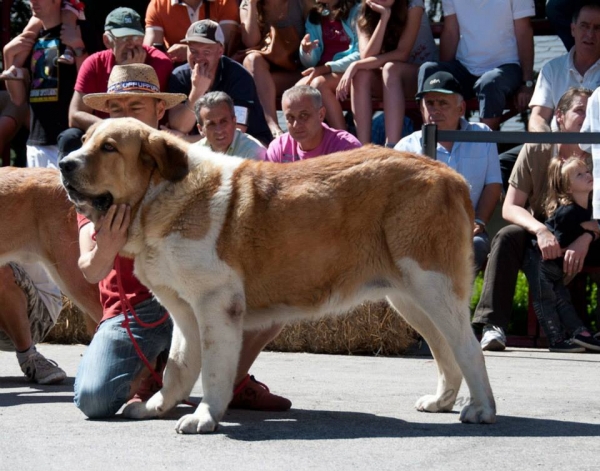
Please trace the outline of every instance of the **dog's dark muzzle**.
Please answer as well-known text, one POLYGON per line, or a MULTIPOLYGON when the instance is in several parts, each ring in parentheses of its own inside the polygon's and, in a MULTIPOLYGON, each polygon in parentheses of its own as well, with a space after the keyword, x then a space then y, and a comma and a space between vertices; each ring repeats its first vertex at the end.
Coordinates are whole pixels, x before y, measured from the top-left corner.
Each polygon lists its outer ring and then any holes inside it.
POLYGON ((68 194, 70 200, 77 205, 80 204, 89 203, 96 210, 102 213, 106 212, 113 203, 114 199, 111 193, 107 192, 97 195, 92 195, 86 194, 78 189, 75 176, 80 167, 80 161, 67 157, 59 161, 59 166, 63 184, 68 194))

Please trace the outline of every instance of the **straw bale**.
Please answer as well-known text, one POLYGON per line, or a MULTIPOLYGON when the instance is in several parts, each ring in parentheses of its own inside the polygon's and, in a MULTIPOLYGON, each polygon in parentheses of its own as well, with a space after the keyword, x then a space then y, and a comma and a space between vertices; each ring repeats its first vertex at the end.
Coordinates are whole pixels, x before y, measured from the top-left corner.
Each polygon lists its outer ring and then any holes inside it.
POLYGON ((323 318, 317 321, 296 323, 286 326, 279 336, 267 346, 267 349, 278 351, 338 354, 399 355, 405 353, 408 348, 416 343, 417 334, 386 302, 380 303, 365 303, 346 315, 323 318))
POLYGON ((57 323, 49 333, 45 340, 45 342, 63 344, 74 344, 78 343, 85 344, 89 344, 92 336, 93 328, 88 327, 86 320, 87 315, 78 308, 65 296, 63 296, 63 308, 61 312, 57 323))
MULTIPOLYGON (((396 314, 386 303, 365 303, 350 313, 343 316, 328 317, 312 322, 304 322, 288 325, 276 339, 267 346, 267 350, 290 352, 324 353, 333 354, 401 355, 416 342, 416 334, 401 317, 396 314)), ((58 322, 45 341, 64 344, 77 343, 88 344, 92 337, 86 326, 85 315, 64 296, 64 306, 58 322)))

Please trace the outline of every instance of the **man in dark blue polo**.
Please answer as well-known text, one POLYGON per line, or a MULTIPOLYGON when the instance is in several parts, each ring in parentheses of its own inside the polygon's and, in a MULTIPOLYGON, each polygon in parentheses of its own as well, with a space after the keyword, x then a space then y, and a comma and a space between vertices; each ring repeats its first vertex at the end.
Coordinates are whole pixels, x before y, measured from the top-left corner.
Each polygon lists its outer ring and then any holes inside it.
POLYGON ((173 72, 169 84, 169 93, 185 93, 189 100, 169 110, 169 127, 184 134, 197 134, 194 107, 195 102, 207 92, 222 91, 228 94, 234 101, 237 126, 241 131, 251 135, 267 145, 273 139, 265 119, 252 76, 238 63, 223 55, 224 36, 219 24, 211 20, 200 20, 191 25, 182 41, 188 44, 188 63, 176 68, 173 72))

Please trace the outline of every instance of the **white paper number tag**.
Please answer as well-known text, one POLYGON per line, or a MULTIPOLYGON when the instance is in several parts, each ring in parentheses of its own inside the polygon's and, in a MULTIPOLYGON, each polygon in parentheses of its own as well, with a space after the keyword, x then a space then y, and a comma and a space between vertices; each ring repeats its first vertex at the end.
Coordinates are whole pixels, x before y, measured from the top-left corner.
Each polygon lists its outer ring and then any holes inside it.
POLYGON ((246 126, 247 125, 248 117, 248 108, 239 106, 234 106, 235 113, 237 124, 246 126))

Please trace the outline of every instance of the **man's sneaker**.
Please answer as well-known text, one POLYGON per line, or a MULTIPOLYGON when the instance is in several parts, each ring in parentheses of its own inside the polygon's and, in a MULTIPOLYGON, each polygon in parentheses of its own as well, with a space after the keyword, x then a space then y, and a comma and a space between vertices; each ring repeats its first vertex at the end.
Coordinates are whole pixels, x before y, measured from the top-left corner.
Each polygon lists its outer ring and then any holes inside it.
POLYGON ((505 350, 506 346, 506 337, 503 328, 489 324, 486 324, 483 329, 483 333, 481 341, 481 346, 482 350, 487 351, 501 351, 505 350))
POLYGON ((572 353, 585 353, 585 348, 575 344, 572 339, 566 339, 568 340, 563 340, 554 344, 549 346, 549 351, 553 352, 572 353))
POLYGON ((585 336, 578 334, 571 339, 573 343, 585 348, 585 349, 600 352, 600 341, 591 336, 585 336))
POLYGON ((54 361, 47 359, 40 353, 34 350, 20 366, 23 372, 29 380, 43 385, 50 384, 56 384, 62 382, 67 376, 65 372, 54 361))
POLYGON ((594 334, 594 338, 598 340, 600 340, 600 332, 598 332, 594 334))
POLYGON ((235 389, 233 398, 229 404, 229 408, 236 409, 241 409, 265 411, 286 411, 290 409, 292 404, 289 400, 283 397, 272 394, 267 386, 257 381, 253 376, 247 375, 235 389))

